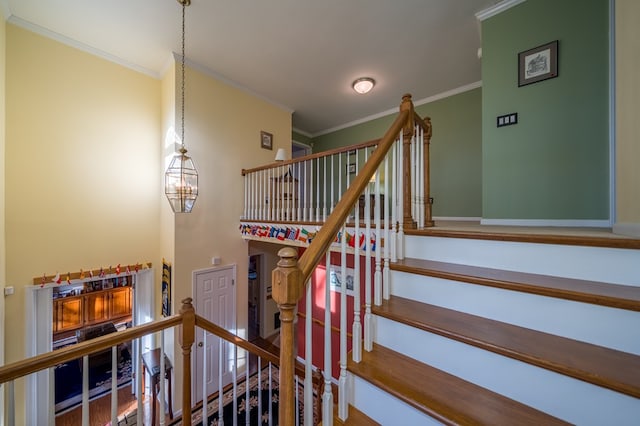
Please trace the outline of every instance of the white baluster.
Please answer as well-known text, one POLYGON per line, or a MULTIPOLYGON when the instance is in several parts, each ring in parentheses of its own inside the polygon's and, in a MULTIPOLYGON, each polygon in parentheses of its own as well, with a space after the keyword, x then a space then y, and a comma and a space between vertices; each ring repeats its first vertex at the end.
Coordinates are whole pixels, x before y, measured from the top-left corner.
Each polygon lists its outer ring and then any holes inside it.
POLYGON ((333 212, 335 204, 334 205, 335 193, 334 182, 335 178, 334 163, 335 162, 334 155, 331 155, 331 187, 330 198, 329 215, 333 212))
POLYGON ((327 188, 329 184, 329 182, 327 178, 327 156, 325 156, 324 159, 324 171, 323 175, 324 179, 323 198, 323 203, 322 222, 326 221, 327 213, 327 188))
POLYGON ((257 369, 258 373, 258 380, 257 384, 258 394, 258 416, 261 417, 262 409, 262 374, 261 361, 261 357, 258 357, 258 365, 257 369))
POLYGON ((400 136, 398 154, 398 220, 397 247, 397 258, 401 260, 404 259, 404 231, 403 227, 404 215, 404 204, 403 200, 404 182, 403 177, 404 166, 403 153, 404 137, 401 131, 400 136))
MULTIPOLYGON (((202 419, 208 419, 208 391, 207 387, 208 377, 208 359, 209 355, 207 351, 208 345, 208 333, 205 329, 203 331, 202 362, 203 367, 202 376, 202 393, 203 397, 202 414, 202 419)), ((221 341, 222 344, 222 338, 221 341)))
POLYGON ((15 426, 15 387, 14 380, 10 380, 7 385, 8 400, 7 404, 8 404, 7 416, 7 426, 15 426))
POLYGON ((88 355, 84 355, 83 358, 82 383, 82 426, 89 426, 89 363, 89 359, 88 355))
MULTIPOLYGON (((384 250, 383 279, 383 300, 389 300, 390 284, 390 272, 389 268, 390 250, 390 234, 389 199, 388 199, 390 186, 389 177, 389 160, 390 154, 386 155, 384 161, 384 174, 385 178, 384 187, 384 192, 385 198, 383 203, 384 213, 384 250)), ((381 251, 383 249, 380 243, 378 245, 381 251)))
POLYGON ((251 353, 246 350, 245 377, 245 396, 246 406, 245 413, 246 411, 245 420, 245 425, 248 426, 250 425, 250 403, 249 405, 250 397, 250 385, 249 387, 250 379, 250 369, 249 367, 250 363, 250 359, 251 353))
MULTIPOLYGON (((237 417, 238 409, 237 398, 238 400, 237 391, 237 345, 233 344, 233 359, 232 366, 233 388, 233 425, 237 425, 237 417)), ((247 413, 248 415, 248 410, 247 413)))
POLYGON ((137 401, 136 424, 143 425, 143 407, 142 403, 143 399, 143 391, 142 382, 143 376, 145 372, 142 367, 141 355, 142 353, 142 337, 135 340, 136 351, 134 351, 135 355, 135 361, 136 369, 135 367, 136 374, 135 378, 136 382, 137 394, 137 401))
MULTIPOLYGON (((360 197, 358 197, 355 206, 354 214, 355 218, 354 267, 354 321, 352 331, 352 359, 356 362, 360 362, 362 355, 362 327, 360 315, 361 296, 360 269, 360 197)), ((359 166, 358 155, 356 152, 356 169, 359 173, 359 166)))
MULTIPOLYGON (((372 351, 373 335, 373 317, 371 311, 372 290, 371 257, 371 223, 370 184, 367 184, 365 192, 365 242, 366 246, 365 255, 365 305, 364 328, 364 346, 366 351, 372 351)), ((365 163, 368 158, 368 150, 365 150, 365 163)))
POLYGON ((312 335, 313 331, 312 312, 313 295, 316 293, 312 291, 312 281, 308 281, 306 286, 305 329, 305 369, 304 392, 304 426, 313 426, 313 398, 312 361, 312 346, 313 342, 312 335))
POLYGON ((296 165, 298 180, 297 188, 298 196, 296 200, 297 208, 297 213, 296 217, 299 222, 303 220, 302 216, 303 212, 302 201, 302 173, 301 175, 302 167, 302 162, 298 162, 296 165))
POLYGON ((325 304, 324 347, 324 381, 325 385, 322 400, 323 419, 333 419, 333 397, 331 387, 332 370, 331 335, 331 301, 330 278, 330 251, 327 251, 325 258, 325 304))
MULTIPOLYGON (((222 338, 218 338, 218 347, 219 351, 218 358, 218 396, 223 395, 223 382, 222 384, 223 372, 224 354, 223 347, 225 343, 222 338)), ((224 425, 223 416, 223 409, 224 405, 223 402, 223 398, 218 397, 218 411, 219 425, 224 425)))
POLYGON ((111 384, 111 420, 112 424, 117 425, 118 405, 118 392, 117 373, 118 369, 117 344, 110 349, 112 349, 111 353, 112 357, 111 361, 112 365, 111 384))
POLYGON ((321 194, 320 185, 321 180, 320 177, 321 173, 320 166, 320 159, 319 156, 316 160, 317 169, 316 174, 316 213, 315 211, 316 222, 320 222, 321 213, 320 192, 321 194))
POLYGON ((246 220, 247 218, 248 198, 248 176, 246 173, 243 177, 244 189, 244 205, 242 218, 246 220))
POLYGON ((268 208, 267 199, 268 195, 267 194, 267 170, 260 170, 260 206, 262 206, 260 209, 260 219, 264 221, 267 219, 267 206, 268 208))
POLYGON ((391 239, 389 243, 391 251, 391 260, 396 263, 397 259, 397 235, 396 228, 397 230, 398 185, 399 177, 397 173, 397 151, 399 143, 397 139, 393 145, 391 151, 392 155, 392 159, 391 163, 392 167, 391 176, 391 211, 391 239))
POLYGON ((341 272, 340 311, 340 367, 339 388, 338 415, 341 420, 345 420, 348 415, 347 384, 347 375, 346 371, 347 363, 347 281, 347 230, 345 224, 342 228, 341 249, 341 272))
POLYGON ((375 231, 376 244, 375 251, 374 297, 374 302, 376 306, 380 306, 382 302, 382 279, 381 256, 382 247, 381 246, 381 239, 382 234, 381 229, 381 213, 380 190, 380 171, 379 168, 376 172, 374 194, 375 200, 374 205, 375 231))
POLYGON ((425 149, 423 141, 424 139, 424 130, 421 126, 417 126, 418 132, 418 136, 417 138, 419 150, 419 168, 418 179, 419 189, 418 198, 419 202, 418 209, 419 227, 420 229, 424 228, 425 224, 425 202, 427 201, 425 198, 425 189, 424 185, 425 179, 424 149, 425 149))

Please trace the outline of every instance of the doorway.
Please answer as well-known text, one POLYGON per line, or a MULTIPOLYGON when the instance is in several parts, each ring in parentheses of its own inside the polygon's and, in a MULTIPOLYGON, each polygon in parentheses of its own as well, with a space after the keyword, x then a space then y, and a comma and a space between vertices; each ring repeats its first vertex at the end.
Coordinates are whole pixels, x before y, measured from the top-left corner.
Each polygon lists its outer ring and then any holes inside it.
POLYGON ((248 340, 252 341, 261 336, 262 329, 261 324, 262 313, 261 292, 260 293, 262 278, 262 255, 249 255, 248 280, 248 340))
MULTIPOLYGON (((236 293, 235 289, 236 273, 236 265, 193 271, 193 294, 196 312, 213 323, 237 335, 235 316, 236 293)), ((193 371, 198 373, 193 375, 193 402, 200 402, 203 398, 203 392, 210 395, 233 380, 234 353, 232 344, 222 340, 198 327, 195 336, 195 353, 193 371)))

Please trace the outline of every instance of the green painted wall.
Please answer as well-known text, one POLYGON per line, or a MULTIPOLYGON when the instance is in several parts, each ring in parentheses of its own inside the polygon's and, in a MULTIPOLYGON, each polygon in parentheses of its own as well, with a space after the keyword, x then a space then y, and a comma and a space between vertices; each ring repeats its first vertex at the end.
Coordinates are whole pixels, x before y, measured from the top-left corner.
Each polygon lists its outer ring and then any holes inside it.
POLYGON ((292 135, 291 136, 292 140, 301 143, 308 145, 312 144, 311 143, 311 138, 295 131, 292 131, 292 135))
MULTIPOLYGON (((482 90, 479 88, 415 107, 420 116, 431 116, 433 127, 433 135, 431 143, 431 191, 434 198, 433 216, 460 217, 481 217, 482 209, 481 181, 482 177, 481 166, 481 106, 482 90)), ((314 153, 381 138, 395 118, 393 114, 313 138, 314 153)))
POLYGON ((482 23, 483 56, 482 61, 483 88, 482 111, 482 165, 483 217, 499 219, 565 219, 606 220, 609 216, 608 67, 608 0, 529 0, 482 23), (520 52, 554 40, 559 40, 559 77, 518 88, 517 56, 520 52), (496 128, 496 116, 512 112, 519 113, 518 125, 496 128))

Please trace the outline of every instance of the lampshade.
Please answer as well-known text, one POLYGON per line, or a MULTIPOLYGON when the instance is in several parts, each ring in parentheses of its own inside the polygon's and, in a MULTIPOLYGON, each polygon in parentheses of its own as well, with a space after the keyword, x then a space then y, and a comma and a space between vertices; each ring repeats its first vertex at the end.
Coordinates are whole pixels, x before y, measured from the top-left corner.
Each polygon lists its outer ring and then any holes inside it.
POLYGON ((186 155, 187 151, 183 146, 177 155, 175 155, 165 173, 165 193, 169 201, 173 211, 176 213, 190 213, 195 203, 198 193, 198 175, 192 159, 186 155))
POLYGON ((275 161, 282 161, 286 160, 286 152, 284 148, 279 148, 277 151, 275 159, 275 161))
POLYGON ((367 77, 363 77, 358 79, 353 82, 352 86, 355 91, 360 94, 365 94, 369 92, 374 86, 376 81, 371 78, 367 77))

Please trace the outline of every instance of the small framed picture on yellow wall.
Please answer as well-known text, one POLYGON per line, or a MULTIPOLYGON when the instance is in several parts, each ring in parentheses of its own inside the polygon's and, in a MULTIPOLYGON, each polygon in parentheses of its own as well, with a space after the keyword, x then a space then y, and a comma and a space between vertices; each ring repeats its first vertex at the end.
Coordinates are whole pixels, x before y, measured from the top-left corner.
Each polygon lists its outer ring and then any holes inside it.
POLYGON ((270 133, 263 131, 261 131, 261 148, 265 149, 272 150, 273 144, 273 135, 270 133))

